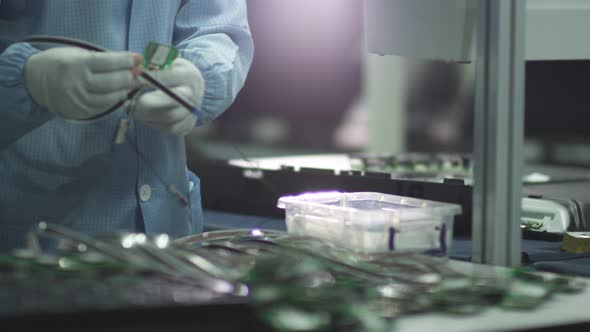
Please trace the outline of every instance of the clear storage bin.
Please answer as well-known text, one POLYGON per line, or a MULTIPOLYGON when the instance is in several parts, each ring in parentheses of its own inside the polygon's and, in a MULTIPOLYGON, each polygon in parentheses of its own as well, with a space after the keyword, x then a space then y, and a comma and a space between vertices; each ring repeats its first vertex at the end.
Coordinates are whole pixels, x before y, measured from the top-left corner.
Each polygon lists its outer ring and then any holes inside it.
POLYGON ((278 202, 278 207, 285 210, 287 230, 292 234, 312 236, 358 252, 369 253, 377 253, 391 251, 417 251, 446 255, 452 243, 454 217, 462 212, 459 205, 372 192, 316 192, 292 196, 281 197, 278 202))

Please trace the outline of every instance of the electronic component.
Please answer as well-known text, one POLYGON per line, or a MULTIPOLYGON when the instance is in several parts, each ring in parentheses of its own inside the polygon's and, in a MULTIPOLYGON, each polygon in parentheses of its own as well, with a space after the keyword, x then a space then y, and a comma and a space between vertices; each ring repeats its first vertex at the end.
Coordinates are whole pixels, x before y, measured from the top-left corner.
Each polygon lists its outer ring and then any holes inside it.
POLYGON ((367 172, 373 172, 390 173, 394 178, 410 179, 434 182, 442 182, 446 179, 459 179, 465 182, 471 182, 473 164, 470 155, 456 154, 404 153, 405 154, 391 155, 386 154, 381 155, 362 153, 348 155, 352 169, 367 172))
MULTIPOLYGON (((164 69, 171 65, 178 55, 178 49, 169 45, 165 45, 154 42, 150 42, 144 52, 144 61, 143 66, 148 69, 164 69)), ((120 101, 103 113, 103 115, 113 112, 121 107, 126 107, 126 113, 125 117, 121 118, 115 131, 113 139, 113 143, 117 145, 125 143, 127 139, 126 135, 129 127, 129 117, 133 110, 135 98, 141 90, 139 88, 130 92, 125 100, 120 101)), ((49 36, 29 36, 21 41, 31 43, 44 43, 66 45, 96 52, 105 52, 108 50, 101 47, 82 40, 61 37, 49 36)), ((139 75, 145 80, 153 86, 164 93, 184 107, 192 113, 196 113, 196 108, 192 106, 170 89, 149 74, 145 71, 139 75)), ((167 185, 168 191, 179 198, 184 205, 188 205, 189 200, 173 185, 167 185)), ((135 143, 133 143, 136 152, 142 159, 146 160, 140 153, 135 143)), ((165 183, 161 176, 160 180, 165 183)))
POLYGON ((567 232, 564 236, 562 244, 561 249, 567 252, 579 254, 590 252, 590 232, 567 232))
MULTIPOLYGON (((178 55, 178 49, 175 47, 170 45, 166 45, 154 42, 150 42, 146 47, 144 51, 144 56, 143 67, 150 70, 160 70, 169 67, 173 61, 178 55)), ((114 143, 118 145, 125 143, 126 139, 125 138, 129 123, 129 118, 133 109, 134 99, 126 105, 126 117, 121 119, 115 133, 114 143)))
POLYGON ((563 234, 568 230, 571 222, 569 209, 562 204, 553 200, 529 198, 523 198, 522 203, 521 227, 524 229, 541 232, 545 232, 563 234))
POLYGON ((170 45, 166 45, 154 42, 150 42, 146 48, 144 52, 144 61, 143 65, 145 69, 155 70, 164 69, 170 66, 174 60, 178 55, 178 49, 170 45))

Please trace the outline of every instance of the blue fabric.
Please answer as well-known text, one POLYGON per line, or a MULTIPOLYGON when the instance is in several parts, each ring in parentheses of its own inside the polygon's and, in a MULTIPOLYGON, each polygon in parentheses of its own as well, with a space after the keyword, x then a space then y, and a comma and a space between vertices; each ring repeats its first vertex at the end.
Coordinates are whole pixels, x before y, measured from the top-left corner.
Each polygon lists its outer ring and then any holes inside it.
POLYGON ((205 97, 199 115, 198 126, 211 121, 230 105, 243 85, 253 57, 253 45, 248 25, 245 0, 127 0, 3 0, 0 5, 0 126, 0 251, 22 246, 25 234, 33 224, 41 220, 61 224, 92 235, 116 230, 141 230, 144 226, 147 233, 167 233, 175 238, 202 231, 201 197, 198 177, 187 173, 184 138, 163 133, 135 122, 131 122, 128 134, 131 139, 123 145, 113 145, 113 136, 124 110, 119 110, 95 120, 81 122, 61 119, 35 104, 27 92, 23 71, 28 58, 46 46, 17 42, 27 35, 51 35, 82 39, 112 50, 129 50, 141 53, 150 41, 176 45, 180 50, 181 56, 193 62, 201 71, 205 79, 205 97), (169 184, 173 185, 184 195, 191 198, 188 207, 166 190, 169 184), (139 189, 146 184, 151 187, 151 198, 145 202, 139 199, 139 189), (195 183, 194 189, 189 192, 188 178, 195 183))

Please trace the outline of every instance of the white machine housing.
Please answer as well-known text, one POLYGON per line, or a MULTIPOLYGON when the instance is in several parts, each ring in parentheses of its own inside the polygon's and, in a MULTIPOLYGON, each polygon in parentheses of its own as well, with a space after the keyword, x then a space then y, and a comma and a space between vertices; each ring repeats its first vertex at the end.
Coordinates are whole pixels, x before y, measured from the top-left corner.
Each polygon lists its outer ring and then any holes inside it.
MULTIPOLYGON (((368 52, 384 55, 394 55, 426 60, 437 60, 455 62, 473 62, 474 52, 475 29, 478 1, 470 0, 367 0, 366 5, 366 33, 368 52)), ((527 0, 526 29, 526 60, 561 60, 586 59, 590 58, 590 45, 587 41, 587 35, 590 30, 590 1, 584 0, 527 0)))
POLYGON ((471 51, 474 38, 474 29, 477 1, 459 0, 369 0, 366 2, 366 31, 367 45, 369 52, 383 55, 394 55, 420 59, 462 62, 472 61, 471 51))
POLYGON ((523 198, 522 205, 522 211, 521 220, 523 226, 533 228, 535 231, 562 234, 566 233, 571 222, 569 211, 565 206, 554 201, 543 199, 523 198))

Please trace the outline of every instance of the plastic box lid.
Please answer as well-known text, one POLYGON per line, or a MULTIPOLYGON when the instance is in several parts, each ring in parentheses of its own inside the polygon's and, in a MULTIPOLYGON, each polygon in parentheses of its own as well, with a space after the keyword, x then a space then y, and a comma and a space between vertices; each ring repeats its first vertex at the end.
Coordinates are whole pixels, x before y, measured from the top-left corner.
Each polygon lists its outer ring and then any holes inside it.
POLYGON ((366 252, 379 252, 395 250, 419 250, 424 251, 439 250, 445 254, 452 241, 452 232, 454 216, 463 212, 460 205, 372 192, 316 192, 292 196, 281 197, 278 202, 278 207, 286 210, 287 231, 321 238, 354 250, 366 252))
POLYGON ((390 218, 395 215, 394 219, 405 218, 413 219, 419 216, 439 216, 457 215, 462 213, 462 209, 460 205, 400 196, 373 192, 340 192, 333 191, 329 192, 315 192, 292 196, 284 196, 279 199, 278 203, 278 207, 284 209, 295 208, 309 211, 310 214, 329 214, 335 216, 339 215, 353 218, 360 221, 380 219, 380 217, 390 218))

